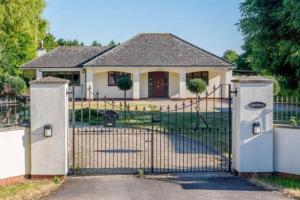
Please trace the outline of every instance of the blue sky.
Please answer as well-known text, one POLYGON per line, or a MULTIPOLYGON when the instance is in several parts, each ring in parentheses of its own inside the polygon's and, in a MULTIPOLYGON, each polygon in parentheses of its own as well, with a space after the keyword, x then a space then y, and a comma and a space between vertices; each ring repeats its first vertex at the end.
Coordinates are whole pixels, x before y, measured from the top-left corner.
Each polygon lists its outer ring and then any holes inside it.
POLYGON ((50 23, 50 30, 57 38, 74 39, 78 39, 88 45, 94 40, 100 41, 104 45, 108 43, 112 40, 119 42, 123 42, 129 39, 138 33, 145 32, 170 32, 198 46, 218 55, 222 55, 225 50, 232 49, 241 53, 242 37, 236 25, 240 17, 239 4, 242 0, 46 0, 47 6, 44 16, 50 23))

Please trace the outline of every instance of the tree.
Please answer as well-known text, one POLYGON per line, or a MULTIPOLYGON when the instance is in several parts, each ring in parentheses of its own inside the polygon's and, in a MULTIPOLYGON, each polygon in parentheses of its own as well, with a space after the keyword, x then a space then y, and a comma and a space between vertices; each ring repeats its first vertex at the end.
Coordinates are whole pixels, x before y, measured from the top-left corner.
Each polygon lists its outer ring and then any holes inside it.
POLYGON ((100 42, 98 42, 95 40, 94 40, 91 45, 92 46, 102 46, 100 42))
POLYGON ((112 40, 109 44, 108 46, 113 47, 117 46, 115 42, 112 40))
POLYGON ((133 84, 132 80, 131 79, 128 75, 123 75, 119 77, 117 81, 117 86, 120 90, 124 91, 124 117, 126 120, 126 112, 127 108, 126 101, 126 94, 127 90, 130 90, 132 88, 133 84))
POLYGON ((44 38, 47 28, 47 21, 43 18, 42 13, 45 7, 45 0, 28 0, 25 2, 20 0, 10 1, 4 0, 0 0, 0 46, 5 53, 2 55, 0 63, 1 63, 1 68, 5 68, 5 71, 14 75, 20 75, 19 66, 24 63, 32 59, 36 56, 36 52, 38 41, 44 38))
POLYGON ((204 80, 200 79, 193 79, 189 81, 188 82, 187 86, 190 91, 195 94, 196 94, 196 100, 198 97, 198 95, 206 90, 206 82, 204 80))
POLYGON ((233 50, 229 50, 225 51, 223 55, 223 59, 227 60, 227 61, 236 65, 237 65, 238 60, 239 58, 239 54, 233 50))
POLYGON ((199 103, 200 103, 198 98, 199 94, 205 91, 207 86, 205 81, 201 79, 193 79, 189 81, 188 82, 187 86, 188 88, 192 93, 196 94, 196 101, 197 117, 196 128, 198 128, 199 122, 200 113, 198 112, 199 110, 199 103))
POLYGON ((47 33, 47 34, 44 39, 44 44, 45 48, 47 51, 47 52, 52 50, 58 47, 58 42, 57 44, 56 39, 51 33, 47 33))
POLYGON ((60 46, 84 46, 84 43, 83 42, 79 42, 77 39, 71 40, 66 40, 61 38, 56 41, 59 47, 60 46))
POLYGON ((245 43, 243 47, 247 54, 246 59, 254 70, 264 75, 270 75, 275 77, 285 89, 294 90, 294 91, 300 88, 300 1, 296 0, 246 0, 241 4, 240 8, 242 16, 239 22, 239 27, 243 34, 245 43))
POLYGON ((22 94, 26 89, 26 84, 24 80, 20 77, 12 76, 6 73, 7 74, 4 74, 0 75, 0 94, 10 93, 18 95, 22 94))

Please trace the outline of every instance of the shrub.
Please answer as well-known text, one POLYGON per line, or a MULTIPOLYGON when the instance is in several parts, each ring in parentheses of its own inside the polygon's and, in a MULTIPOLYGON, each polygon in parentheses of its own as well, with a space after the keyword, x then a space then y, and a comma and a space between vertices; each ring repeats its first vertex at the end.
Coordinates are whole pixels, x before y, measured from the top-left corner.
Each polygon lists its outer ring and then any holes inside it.
POLYGON ((20 77, 13 76, 6 74, 4 74, 0 76, 0 93, 3 94, 7 93, 11 93, 19 95, 23 93, 26 89, 26 84, 24 80, 20 77))
POLYGON ((275 79, 273 79, 273 92, 274 96, 278 95, 280 91, 280 87, 279 82, 275 79))
MULTIPOLYGON (((127 90, 130 90, 132 88, 133 84, 133 83, 129 76, 125 75, 124 75, 120 77, 119 78, 117 82, 117 85, 120 90, 124 91, 124 105, 126 109, 126 94, 127 90)), ((125 108, 124 117, 126 120, 126 110, 125 108)))
POLYGON ((102 112, 99 110, 97 115, 97 110, 95 109, 90 109, 90 111, 89 110, 89 108, 83 108, 82 110, 80 109, 75 111, 75 118, 76 122, 81 122, 81 120, 85 123, 89 123, 89 121, 91 125, 94 125, 101 124, 102 120, 102 112), (89 116, 89 112, 90 112, 90 119, 89 116))
POLYGON ((200 93, 204 92, 206 89, 206 82, 204 80, 200 79, 193 79, 189 81, 187 86, 189 90, 193 93, 197 95, 200 93))
POLYGON ((130 79, 131 78, 125 75, 124 75, 120 77, 119 78, 117 81, 117 85, 120 90, 125 91, 130 90, 132 88, 133 84, 132 80, 130 79))
POLYGON ((52 178, 52 182, 56 184, 60 184, 61 182, 61 178, 57 177, 59 176, 55 176, 52 178))
POLYGON ((292 116, 294 117, 291 117, 289 121, 290 125, 295 126, 299 125, 297 123, 297 121, 296 117, 292 116))

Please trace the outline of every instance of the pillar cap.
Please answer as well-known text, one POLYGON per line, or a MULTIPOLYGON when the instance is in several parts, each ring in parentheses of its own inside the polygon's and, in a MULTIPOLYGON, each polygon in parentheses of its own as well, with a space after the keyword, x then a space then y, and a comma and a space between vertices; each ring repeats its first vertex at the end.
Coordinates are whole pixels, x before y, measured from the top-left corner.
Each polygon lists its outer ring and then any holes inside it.
POLYGON ((273 80, 271 79, 265 78, 261 76, 244 76, 246 77, 236 78, 238 79, 233 79, 232 82, 247 83, 273 83, 273 80))
POLYGON ((64 79, 58 78, 50 76, 46 77, 41 79, 30 81, 30 84, 67 84, 71 81, 64 79))

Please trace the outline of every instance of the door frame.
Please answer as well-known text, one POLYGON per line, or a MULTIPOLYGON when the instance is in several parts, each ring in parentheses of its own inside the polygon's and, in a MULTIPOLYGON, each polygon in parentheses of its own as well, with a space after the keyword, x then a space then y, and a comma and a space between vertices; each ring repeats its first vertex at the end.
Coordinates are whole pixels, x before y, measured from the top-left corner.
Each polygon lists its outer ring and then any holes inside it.
POLYGON ((169 98, 169 72, 161 71, 156 71, 152 72, 148 72, 148 98, 169 98), (155 96, 153 92, 153 76, 156 76, 154 75, 158 73, 163 73, 164 75, 164 95, 160 96, 155 96))

